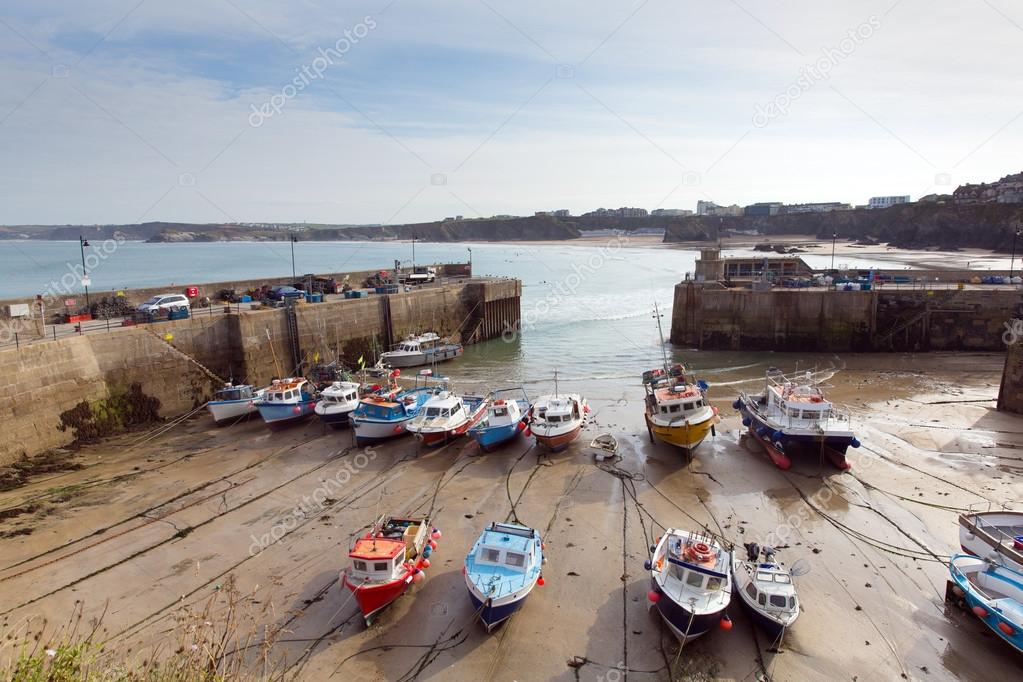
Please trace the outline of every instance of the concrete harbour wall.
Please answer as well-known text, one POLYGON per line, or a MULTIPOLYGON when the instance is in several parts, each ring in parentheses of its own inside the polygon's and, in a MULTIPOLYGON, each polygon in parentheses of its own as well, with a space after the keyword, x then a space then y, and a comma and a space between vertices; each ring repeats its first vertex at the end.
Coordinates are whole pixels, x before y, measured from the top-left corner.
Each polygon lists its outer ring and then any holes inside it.
MULTIPOLYGON (((1006 362, 999 394, 997 406, 999 410, 1023 415, 1023 338, 1016 338, 1008 347, 1006 362)), ((1020 324, 1019 319, 1015 323, 1020 324)))

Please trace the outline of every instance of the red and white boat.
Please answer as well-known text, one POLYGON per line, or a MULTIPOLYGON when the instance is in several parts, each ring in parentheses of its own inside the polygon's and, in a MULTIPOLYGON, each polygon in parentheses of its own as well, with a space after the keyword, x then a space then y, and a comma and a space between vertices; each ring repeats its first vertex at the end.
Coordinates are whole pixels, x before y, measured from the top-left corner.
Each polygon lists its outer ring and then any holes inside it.
POLYGON ((404 593, 412 583, 419 584, 426 578, 425 569, 430 566, 429 556, 436 548, 441 532, 430 525, 430 517, 383 517, 379 519, 367 533, 356 539, 349 550, 351 565, 340 572, 341 585, 353 592, 368 626, 374 616, 404 593))
POLYGON ((585 398, 577 394, 555 394, 539 397, 530 409, 529 428, 526 433, 532 432, 537 442, 554 452, 563 450, 578 437, 587 422, 590 409, 585 398))
POLYGON ((469 396, 458 396, 446 391, 442 391, 428 400, 413 419, 406 423, 405 429, 428 446, 438 446, 462 435, 481 421, 486 414, 490 402, 488 398, 469 396))

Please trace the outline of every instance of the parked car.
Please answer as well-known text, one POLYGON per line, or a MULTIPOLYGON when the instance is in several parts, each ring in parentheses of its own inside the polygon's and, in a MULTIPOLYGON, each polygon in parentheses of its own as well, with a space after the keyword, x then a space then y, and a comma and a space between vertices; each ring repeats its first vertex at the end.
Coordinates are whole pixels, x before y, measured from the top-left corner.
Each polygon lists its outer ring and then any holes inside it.
POLYGON ((305 292, 292 286, 277 286, 270 289, 266 297, 271 300, 282 301, 293 299, 300 299, 305 297, 305 292))
POLYGON ((167 311, 177 308, 191 308, 189 299, 185 296, 180 294, 163 294, 154 296, 142 303, 138 308, 139 312, 147 313, 167 311))

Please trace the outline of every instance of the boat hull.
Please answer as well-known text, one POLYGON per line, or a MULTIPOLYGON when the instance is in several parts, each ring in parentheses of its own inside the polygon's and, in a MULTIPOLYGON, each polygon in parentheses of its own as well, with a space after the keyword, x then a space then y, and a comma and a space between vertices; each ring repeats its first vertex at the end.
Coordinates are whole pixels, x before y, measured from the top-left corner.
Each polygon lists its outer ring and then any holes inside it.
POLYGON ((334 428, 339 429, 349 426, 351 423, 351 415, 354 410, 342 412, 316 412, 321 422, 334 428))
POLYGON ((411 417, 400 420, 386 421, 377 421, 354 419, 352 423, 357 445, 362 445, 392 439, 407 434, 405 424, 412 419, 411 417))
POLYGON ((489 599, 484 602, 470 589, 469 594, 475 612, 479 612, 479 619, 486 629, 488 633, 516 613, 524 603, 528 593, 516 600, 504 602, 500 601, 494 601, 489 599))
POLYGON ((207 404, 207 408, 213 419, 216 425, 221 426, 231 424, 235 422, 249 417, 258 410, 255 404, 256 397, 242 400, 220 401, 212 401, 207 404))
POLYGON ((482 450, 486 451, 490 451, 517 438, 521 431, 518 421, 517 423, 499 426, 492 426, 474 429, 469 432, 479 445, 482 450))
POLYGON ((400 597, 408 589, 412 582, 412 572, 409 571, 399 578, 384 583, 370 584, 360 584, 352 582, 347 571, 341 571, 340 581, 344 587, 353 593, 367 625, 369 625, 373 617, 400 597))
POLYGON ((661 589, 656 580, 651 579, 652 589, 660 595, 660 599, 655 603, 655 607, 662 618, 679 640, 684 644, 705 634, 719 626, 721 620, 727 607, 725 606, 718 610, 694 615, 690 610, 674 601, 665 593, 661 589))
POLYGON ((1016 547, 1015 534, 1023 535, 1023 512, 1003 511, 1005 512, 982 512, 959 515, 959 527, 960 546, 964 552, 982 558, 1001 558, 1014 565, 1015 570, 1023 572, 1023 547, 1016 547))
POLYGON ((304 420, 314 413, 315 401, 310 400, 297 403, 257 403, 258 411, 266 424, 273 429, 286 427, 304 420))
MULTIPOLYGON (((1013 604, 1014 608, 999 607, 998 603, 1003 600, 990 601, 981 597, 977 590, 966 577, 956 569, 956 563, 964 559, 970 562, 980 562, 984 560, 959 555, 951 559, 950 572, 952 582, 962 594, 961 598, 967 607, 985 626, 1019 653, 1023 653, 1023 624, 1018 603, 1013 604), (980 614, 974 609, 981 609, 980 614)), ((1007 583, 1014 586, 1017 591, 1023 590, 1023 583, 1017 582, 1023 579, 1023 575, 1007 568, 1001 568, 1007 574, 999 578, 1007 583)))
POLYGON ((851 469, 851 464, 846 457, 846 451, 855 439, 853 435, 825 435, 795 434, 776 429, 774 425, 769 423, 749 408, 743 399, 739 408, 743 418, 743 423, 748 426, 750 435, 762 445, 774 464, 782 470, 788 470, 792 464, 792 457, 798 455, 814 458, 824 455, 835 467, 841 470, 851 469))
POLYGON ((646 414, 646 422, 652 436, 661 443, 681 449, 688 453, 694 451, 706 438, 711 432, 716 422, 716 417, 712 417, 702 422, 694 424, 689 423, 675 426, 667 426, 659 425, 650 418, 649 414, 646 414))
POLYGON ((434 363, 453 359, 462 355, 464 349, 460 346, 445 346, 433 350, 415 353, 404 353, 398 354, 384 353, 381 358, 386 364, 396 368, 408 368, 429 365, 434 363))
POLYGON ((583 427, 580 424, 570 431, 554 435, 542 435, 534 432, 536 442, 553 452, 559 452, 564 450, 578 437, 583 427))
POLYGON ((481 403, 477 410, 468 417, 466 421, 456 427, 440 431, 422 431, 414 432, 415 437, 425 445, 431 447, 437 447, 445 444, 463 435, 480 422, 486 411, 486 403, 481 403))

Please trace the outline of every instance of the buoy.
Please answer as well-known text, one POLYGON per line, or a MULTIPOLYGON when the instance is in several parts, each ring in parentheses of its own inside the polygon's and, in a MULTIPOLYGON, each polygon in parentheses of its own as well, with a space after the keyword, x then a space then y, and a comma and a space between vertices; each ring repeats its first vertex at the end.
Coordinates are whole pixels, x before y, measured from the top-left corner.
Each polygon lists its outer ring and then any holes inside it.
POLYGON ((1008 636, 1014 636, 1015 632, 1014 628, 1007 623, 1003 622, 999 622, 998 626, 1001 631, 1008 636))
POLYGON ((953 592, 956 596, 961 598, 965 596, 965 592, 958 585, 954 585, 952 589, 953 589, 953 592))
POLYGON ((733 625, 732 621, 726 613, 719 623, 720 628, 725 631, 730 631, 733 625))
POLYGON ((858 448, 861 446, 861 442, 858 439, 854 438, 850 441, 850 446, 854 448, 858 448))
POLYGON ((746 427, 748 427, 752 422, 752 420, 748 417, 743 417, 742 421, 742 425, 746 427))
POLYGON ((295 414, 300 414, 301 412, 301 410, 300 406, 296 405, 292 410, 295 414))
POLYGON ((646 560, 643 565, 645 570, 650 570, 652 569, 652 565, 650 560, 646 560))
POLYGON ((433 551, 431 547, 427 546, 428 547, 425 547, 423 552, 424 556, 428 558, 432 553, 432 551, 433 551))
POLYGON ((465 575, 467 574, 467 569, 463 564, 462 570, 462 574, 465 575))
POLYGON ((784 437, 785 434, 779 430, 776 430, 771 434, 774 441, 781 441, 784 437))
POLYGON ((541 586, 545 586, 545 581, 541 574, 539 577, 537 581, 537 585, 541 586))
POLYGON ((647 595, 649 602, 656 603, 660 600, 661 596, 658 592, 654 590, 650 590, 647 595))
POLYGON ((436 550, 437 548, 437 542, 433 540, 429 541, 429 545, 432 550, 436 550))
POLYGON ((435 540, 440 538, 442 537, 442 533, 438 529, 434 529, 431 535, 431 538, 435 540))
POLYGON ((526 438, 531 437, 532 435, 531 429, 527 426, 523 433, 526 438))
POLYGON ((545 543, 541 543, 541 550, 546 550, 546 545, 545 543))
POLYGON ((740 409, 741 405, 741 401, 737 399, 733 402, 732 407, 737 410, 740 409))
POLYGON ((425 572, 421 571, 421 570, 413 574, 413 582, 418 584, 424 581, 426 576, 425 572))
POLYGON ((396 425, 394 428, 394 433, 401 433, 402 431, 402 426, 400 425, 396 425))
POLYGON ((424 569, 430 567, 430 562, 429 558, 424 557, 424 558, 421 563, 421 567, 424 569))
POLYGON ((526 429, 526 423, 522 421, 520 421, 517 426, 518 430, 522 431, 526 429))
POLYGON ((980 618, 985 618, 988 616, 988 612, 983 606, 977 605, 972 608, 973 613, 980 618))

